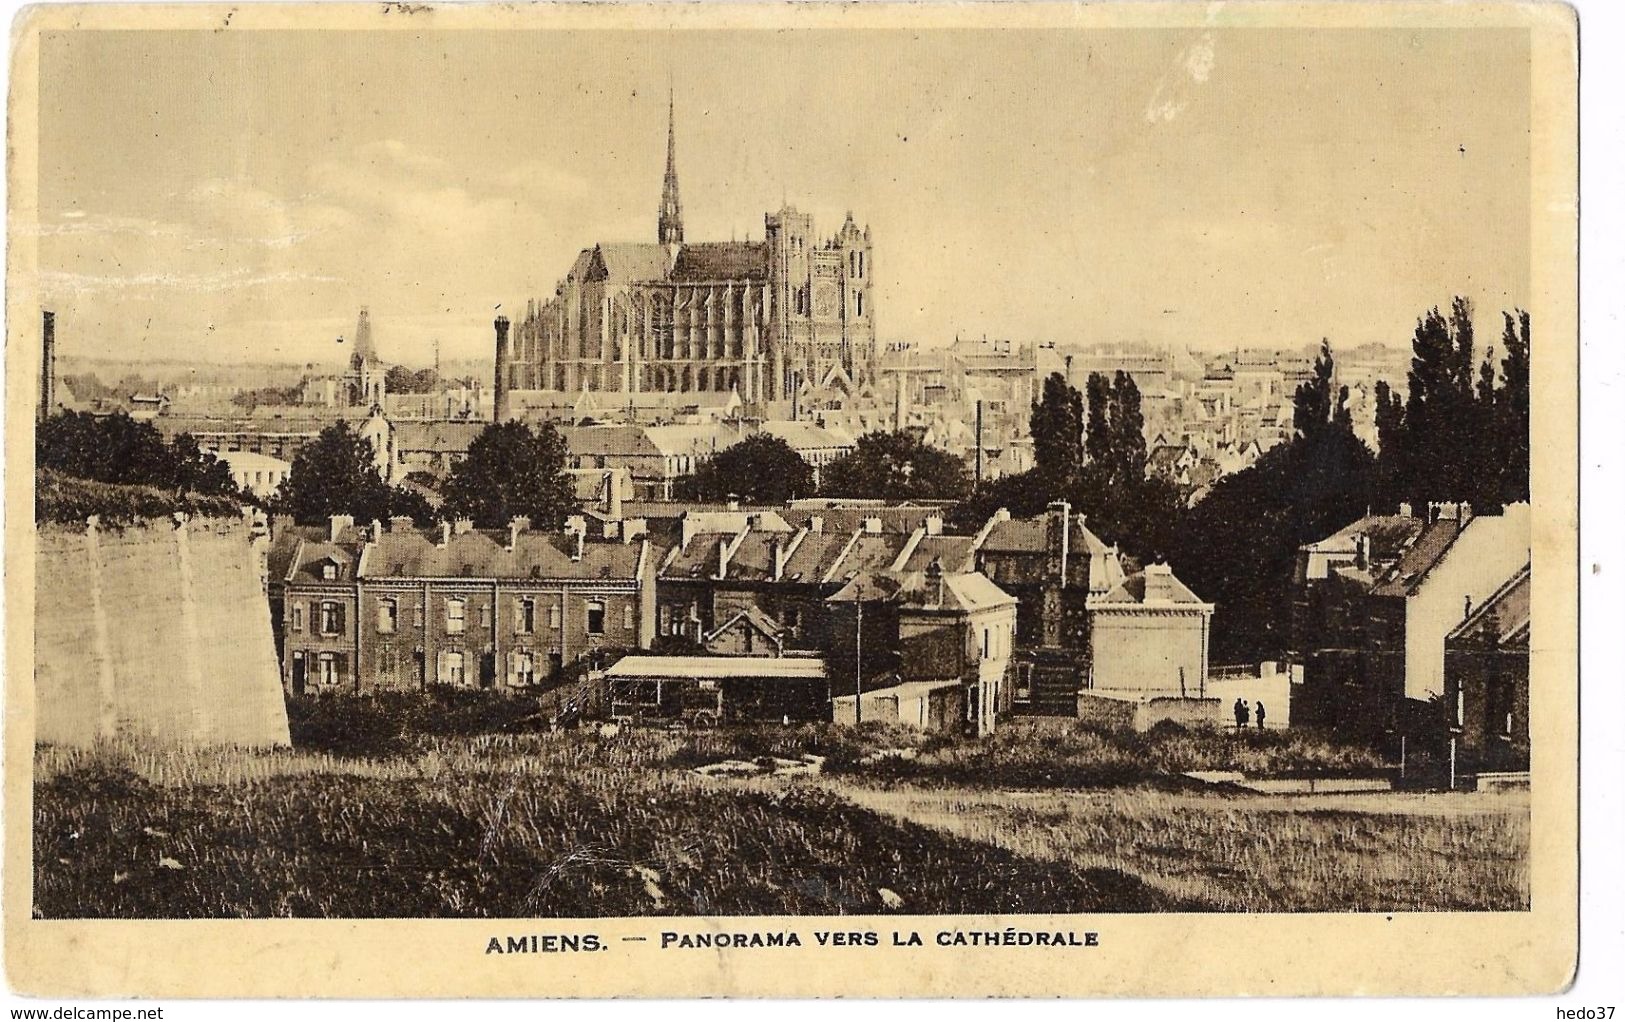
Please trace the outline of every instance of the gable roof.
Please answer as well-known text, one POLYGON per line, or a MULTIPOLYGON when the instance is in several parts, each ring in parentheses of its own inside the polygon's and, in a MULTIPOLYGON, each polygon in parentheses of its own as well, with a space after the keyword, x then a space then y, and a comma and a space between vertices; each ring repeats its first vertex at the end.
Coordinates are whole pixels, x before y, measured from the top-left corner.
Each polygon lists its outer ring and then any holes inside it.
POLYGON ((596 246, 591 252, 586 275, 589 279, 602 280, 612 284, 620 284, 640 281, 663 280, 667 279, 667 252, 662 246, 652 243, 608 243, 596 246))
POLYGON ((1130 575, 1104 595, 1091 598, 1090 605, 1183 605, 1206 606, 1202 600, 1174 576, 1166 565, 1152 565, 1145 569, 1130 575))
POLYGON ((1372 591, 1375 596, 1408 596, 1416 592, 1430 571, 1445 555, 1461 531, 1462 524, 1458 518, 1440 518, 1426 525, 1372 591))
POLYGON ((703 637, 703 642, 708 643, 727 631, 737 623, 744 623, 777 644, 781 635, 785 630, 783 625, 754 605, 748 605, 735 613, 722 623, 708 632, 703 637))
POLYGON ((1530 564, 1525 564, 1493 594, 1474 610, 1445 637, 1447 642, 1508 648, 1528 648, 1532 591, 1530 564))

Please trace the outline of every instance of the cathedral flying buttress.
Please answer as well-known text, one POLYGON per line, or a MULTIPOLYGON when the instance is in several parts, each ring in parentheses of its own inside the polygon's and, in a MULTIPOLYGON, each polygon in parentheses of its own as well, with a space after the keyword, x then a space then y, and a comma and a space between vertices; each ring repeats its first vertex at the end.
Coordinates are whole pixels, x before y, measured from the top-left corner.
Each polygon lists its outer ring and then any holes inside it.
POLYGON ((764 217, 764 241, 685 243, 677 178, 674 108, 668 111, 667 161, 654 243, 602 243, 581 251, 548 300, 529 302, 509 344, 498 344, 499 415, 505 393, 524 390, 677 393, 736 392, 746 403, 786 400, 797 386, 826 378, 834 367, 859 384, 872 380, 875 356, 872 248, 868 230, 859 228, 850 214, 835 236, 818 241, 811 216, 788 206, 764 217))

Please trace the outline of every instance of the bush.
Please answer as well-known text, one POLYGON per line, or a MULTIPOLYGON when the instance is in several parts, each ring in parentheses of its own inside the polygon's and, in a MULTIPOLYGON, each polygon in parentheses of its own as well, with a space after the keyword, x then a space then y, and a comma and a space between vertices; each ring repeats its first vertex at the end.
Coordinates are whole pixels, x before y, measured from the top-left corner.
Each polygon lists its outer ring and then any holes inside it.
POLYGON ((421 752, 433 745, 433 739, 540 730, 543 726, 535 699, 435 686, 424 692, 389 692, 366 695, 328 694, 287 698, 290 732, 295 748, 351 757, 378 759, 421 752))

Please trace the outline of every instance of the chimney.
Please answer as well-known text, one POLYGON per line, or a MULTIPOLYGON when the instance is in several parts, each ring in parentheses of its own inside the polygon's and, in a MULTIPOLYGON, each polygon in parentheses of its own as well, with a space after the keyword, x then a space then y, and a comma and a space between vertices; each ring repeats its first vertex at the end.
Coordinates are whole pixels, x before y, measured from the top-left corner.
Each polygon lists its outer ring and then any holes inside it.
POLYGON ((729 493, 727 497, 726 504, 727 511, 736 512, 740 510, 740 503, 738 495, 729 493))
POLYGON ((984 472, 983 409, 983 401, 977 400, 975 408, 975 467, 974 484, 979 485, 983 482, 984 472))
POLYGON ((574 550, 572 554, 572 561, 578 562, 583 558, 586 532, 587 528, 585 516, 580 515, 572 515, 565 520, 564 533, 575 538, 574 550))
POLYGON ((624 544, 629 544, 635 540, 648 536, 648 523, 646 518, 634 518, 623 521, 621 531, 621 539, 624 544))
POLYGON ((1172 598, 1172 577, 1171 567, 1166 564, 1150 564, 1145 567, 1144 572, 1145 589, 1143 603, 1166 602, 1172 598))
POLYGON ((861 531, 868 534, 880 534, 883 530, 883 525, 882 520, 878 517, 867 517, 862 520, 861 531))
POLYGON ((517 541, 520 534, 529 530, 532 524, 528 517, 518 516, 510 519, 506 549, 511 552, 517 548, 517 541))
POLYGON ((452 532, 452 528, 451 523, 442 520, 439 524, 440 528, 440 534, 437 546, 443 549, 448 547, 452 532))
POLYGON ((808 528, 810 532, 818 534, 823 534, 824 520, 821 516, 810 516, 808 523, 808 528))
POLYGON ((413 519, 408 516, 392 516, 389 520, 389 524, 388 528, 391 533, 399 532, 403 533, 411 531, 415 525, 413 519))
POLYGON ((1367 534, 1361 533, 1356 538, 1357 554, 1356 565, 1363 569, 1371 567, 1371 537, 1367 534))
POLYGON ((1060 585, 1063 589, 1067 585, 1070 547, 1070 504, 1066 501, 1055 501, 1048 505, 1049 519, 1049 526, 1058 532, 1058 536, 1046 537, 1050 545, 1058 545, 1060 585))
POLYGON ((453 534, 459 536, 469 533, 473 530, 473 523, 472 519, 465 517, 460 517, 455 520, 453 524, 453 534))
POLYGON ((334 543, 338 542, 343 531, 354 526, 353 516, 347 515, 331 515, 329 521, 329 542, 334 543))
POLYGON ((929 606, 940 608, 944 601, 944 574, 942 566, 938 560, 933 560, 927 567, 925 573, 929 606))
POLYGON ((1398 510, 1399 516, 1407 518, 1414 517, 1412 505, 1407 502, 1400 502, 1398 510))
POLYGON ((382 524, 378 519, 374 519, 370 524, 371 542, 376 543, 380 541, 383 533, 383 528, 382 524))
POLYGON ((925 534, 928 536, 941 536, 943 527, 943 519, 938 515, 927 516, 924 522, 925 534))
POLYGON ((620 521, 623 516, 623 495, 622 470, 617 468, 609 471, 606 475, 607 514, 609 519, 613 521, 620 521))
POLYGON ((42 358, 40 404, 37 417, 42 421, 51 415, 56 405, 55 380, 54 311, 42 310, 42 358))
POLYGON ((495 335, 495 361, 493 422, 502 422, 508 418, 508 391, 507 374, 509 321, 507 317, 499 315, 494 321, 495 335))

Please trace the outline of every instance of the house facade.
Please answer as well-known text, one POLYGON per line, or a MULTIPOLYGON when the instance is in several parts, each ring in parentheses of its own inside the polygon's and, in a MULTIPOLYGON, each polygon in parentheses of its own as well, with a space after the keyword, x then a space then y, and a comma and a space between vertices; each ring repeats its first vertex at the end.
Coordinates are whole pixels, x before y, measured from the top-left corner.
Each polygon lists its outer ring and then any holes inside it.
POLYGON ((560 533, 535 532, 521 518, 503 533, 447 524, 428 534, 401 519, 359 531, 359 537, 344 543, 345 532, 357 532, 346 520, 336 519, 330 543, 300 541, 282 585, 283 683, 291 693, 411 690, 433 685, 520 691, 548 682, 570 666, 602 652, 648 649, 653 637, 653 557, 645 537, 623 542, 589 541, 585 521, 577 517, 560 533))

